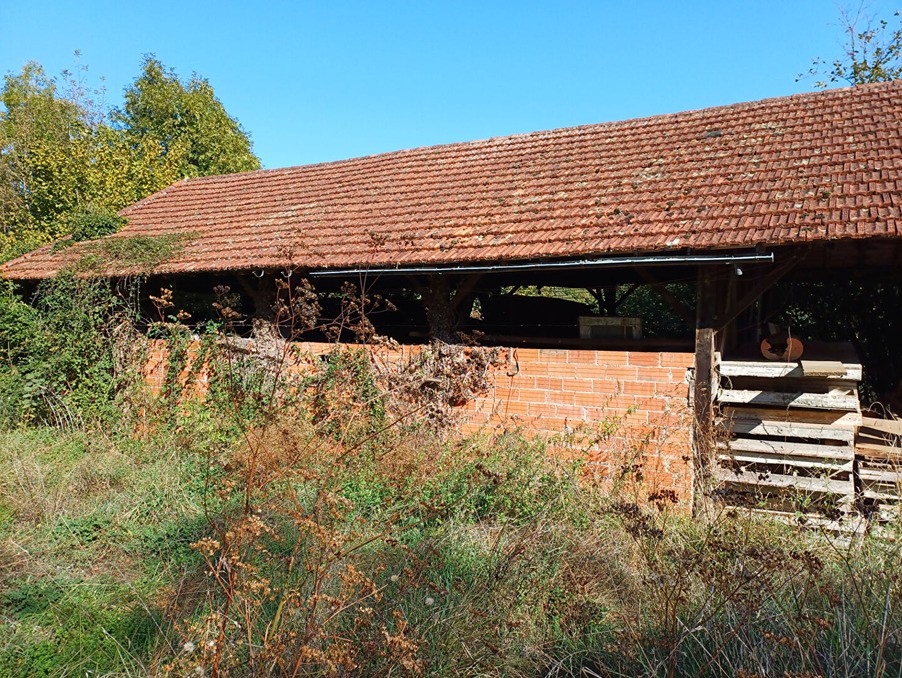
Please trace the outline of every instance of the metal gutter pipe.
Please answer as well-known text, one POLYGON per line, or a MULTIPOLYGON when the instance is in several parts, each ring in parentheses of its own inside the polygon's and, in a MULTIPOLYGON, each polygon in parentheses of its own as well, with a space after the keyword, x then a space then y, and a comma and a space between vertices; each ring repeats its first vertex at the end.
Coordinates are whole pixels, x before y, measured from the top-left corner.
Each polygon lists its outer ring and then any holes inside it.
POLYGON ((573 269, 591 269, 636 266, 713 265, 737 265, 745 263, 765 263, 774 261, 774 254, 770 252, 730 255, 679 255, 624 257, 545 262, 535 262, 515 264, 481 265, 471 265, 444 267, 381 267, 340 269, 311 271, 307 274, 312 277, 340 277, 364 274, 393 275, 435 274, 500 273, 523 271, 547 271, 573 269))

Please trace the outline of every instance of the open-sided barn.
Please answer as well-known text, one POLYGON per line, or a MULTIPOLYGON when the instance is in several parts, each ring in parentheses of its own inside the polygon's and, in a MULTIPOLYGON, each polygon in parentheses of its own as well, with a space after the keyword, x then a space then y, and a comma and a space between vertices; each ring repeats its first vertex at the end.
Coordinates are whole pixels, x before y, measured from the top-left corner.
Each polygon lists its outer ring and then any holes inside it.
MULTIPOLYGON (((151 270, 151 283, 172 288, 185 304, 205 305, 217 284, 243 292, 248 315, 268 316, 280 281, 292 285, 309 278, 326 297, 347 281, 390 300, 394 309, 372 317, 377 330, 405 344, 459 337, 508 348, 512 368, 498 375, 493 393, 468 406, 474 426, 512 416, 534 429, 551 432, 614 415, 627 432, 598 443, 608 449, 617 444, 639 454, 662 485, 686 499, 712 474, 732 488, 779 494, 789 487, 836 499, 841 506, 890 507, 896 495, 894 422, 861 417, 860 385, 891 409, 895 385, 902 379, 902 357, 843 315, 844 304, 880 322, 902 324, 899 290, 902 246, 902 80, 682 113, 404 151, 331 163, 184 180, 122 211, 128 225, 101 241, 44 247, 1 266, 2 275, 28 286, 103 251, 103 243, 165 241, 171 246, 151 270), (542 289, 585 291, 554 302, 542 289), (770 341, 773 355, 762 355, 761 340, 770 341)), ((101 273, 116 278, 138 272, 134 261, 107 255, 101 273)))

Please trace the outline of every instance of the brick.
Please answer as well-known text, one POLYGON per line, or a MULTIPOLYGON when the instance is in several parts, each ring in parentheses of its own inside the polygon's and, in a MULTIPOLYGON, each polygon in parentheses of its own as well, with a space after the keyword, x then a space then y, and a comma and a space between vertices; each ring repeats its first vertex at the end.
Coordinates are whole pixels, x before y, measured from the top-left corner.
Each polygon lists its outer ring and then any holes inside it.
POLYGON ((636 381, 638 377, 638 368, 634 366, 625 366, 621 367, 617 366, 607 366, 604 375, 606 377, 623 381, 636 381))
POLYGON ((672 382, 666 383, 659 382, 655 384, 655 393, 660 396, 670 398, 677 400, 684 400, 688 398, 689 389, 688 384, 680 382, 676 383, 672 382))
POLYGON ((671 371, 669 368, 659 367, 640 367, 638 370, 638 375, 637 377, 639 381, 669 383, 672 381, 671 376, 671 371))
POLYGON ((542 403, 525 403, 527 413, 531 416, 547 416, 552 417, 556 415, 556 406, 552 404, 542 403))
POLYGON ((498 401, 512 401, 521 400, 521 389, 513 388, 502 388, 496 387, 491 396, 498 401))
POLYGON ((622 392, 622 385, 614 379, 608 379, 594 379, 592 380, 594 392, 599 395, 614 395, 622 392))
POLYGON ((513 376, 508 376, 505 374, 496 375, 496 382, 512 387, 523 388, 537 388, 536 380, 541 378, 530 375, 526 375, 521 372, 513 376))
POLYGON ((573 419, 581 421, 585 418, 585 412, 582 407, 574 405, 562 405, 556 404, 554 407, 554 412, 555 416, 569 419, 573 419))
POLYGON ((651 396, 653 397, 643 397, 638 400, 637 407, 641 410, 650 413, 659 413, 664 411, 665 407, 665 403, 662 399, 651 396))
POLYGON ((535 383, 535 388, 556 391, 561 391, 563 388, 563 378, 559 377, 535 377, 534 381, 535 383))
POLYGON ((661 356, 661 365, 666 367, 687 368, 694 366, 694 353, 681 353, 665 352, 660 354, 661 356))
POLYGON ((549 374, 549 364, 534 362, 525 363, 521 362, 519 366, 520 370, 516 377, 527 376, 536 378, 543 377, 547 377, 549 374))
POLYGON ((525 415, 530 414, 529 410, 530 404, 525 402, 515 401, 507 401, 497 411, 503 414, 516 414, 525 415))
POLYGON ((595 365, 582 364, 578 365, 574 365, 574 369, 573 376, 583 379, 603 378, 606 374, 607 366, 601 365, 595 365))
POLYGON ((624 351, 606 351, 602 350, 596 352, 596 364, 599 365, 624 366, 628 364, 628 352, 624 351))
POLYGON ((562 390, 568 392, 573 392, 592 393, 594 389, 593 379, 567 378, 563 379, 562 390))
POLYGON ((547 390, 537 389, 524 389, 519 389, 519 399, 521 402, 544 403, 549 401, 549 393, 547 390))
POLYGON ((568 350, 568 362, 576 364, 584 364, 597 365, 597 360, 598 352, 589 350, 568 350))
POLYGON ((628 357, 628 365, 645 366, 660 366, 661 357, 660 353, 656 352, 629 352, 628 357))
POLYGON ((624 394, 628 394, 648 396, 654 396, 655 392, 655 384, 650 382, 628 381, 623 383, 623 390, 624 394))
POLYGON ((515 348, 513 351, 513 355, 516 361, 520 362, 521 368, 525 364, 533 364, 539 362, 540 349, 526 348, 515 348))
POLYGON ((548 396, 547 402, 557 404, 574 405, 576 401, 576 393, 565 390, 559 391, 551 391, 547 392, 548 396))
POLYGON ((543 431, 554 434, 561 433, 567 425, 567 421, 565 419, 551 416, 543 416, 533 424, 536 430, 543 431))
POLYGON ((568 355, 569 351, 560 349, 539 349, 538 361, 545 363, 568 363, 568 355))
POLYGON ((569 364, 565 363, 550 363, 545 366, 549 376, 572 377, 579 376, 579 372, 581 368, 587 369, 591 369, 591 366, 582 366, 569 364))
POLYGON ((597 406, 601 404, 601 397, 596 393, 592 392, 588 393, 582 392, 574 393, 574 404, 584 406, 597 406))

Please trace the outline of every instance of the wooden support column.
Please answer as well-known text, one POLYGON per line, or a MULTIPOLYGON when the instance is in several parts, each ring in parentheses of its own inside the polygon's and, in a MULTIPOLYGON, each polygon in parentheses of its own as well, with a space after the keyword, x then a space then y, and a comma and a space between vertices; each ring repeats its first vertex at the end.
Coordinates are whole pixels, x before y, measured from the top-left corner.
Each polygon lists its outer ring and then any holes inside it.
POLYGON ((431 276, 422 289, 422 295, 427 321, 429 325, 430 338, 439 340, 448 343, 452 341, 456 321, 454 309, 451 300, 451 293, 448 279, 444 276, 431 276))
POLYGON ((716 373, 715 356, 715 330, 713 325, 717 308, 717 282, 714 271, 702 267, 699 271, 697 290, 694 385, 693 389, 692 466, 693 479, 692 508, 693 515, 707 517, 710 504, 709 493, 711 488, 712 468, 716 446, 714 423, 714 394, 716 373))
POLYGON ((471 275, 455 285, 447 275, 434 275, 423 281, 411 277, 410 281, 413 287, 422 298, 429 327, 430 338, 453 344, 459 317, 463 311, 468 313, 473 301, 473 295, 475 287, 482 275, 471 275))
POLYGON ((264 327, 275 319, 275 303, 277 299, 277 292, 273 276, 266 273, 259 277, 253 274, 239 274, 237 279, 244 293, 252 302, 254 308, 252 317, 255 321, 255 327, 264 327))

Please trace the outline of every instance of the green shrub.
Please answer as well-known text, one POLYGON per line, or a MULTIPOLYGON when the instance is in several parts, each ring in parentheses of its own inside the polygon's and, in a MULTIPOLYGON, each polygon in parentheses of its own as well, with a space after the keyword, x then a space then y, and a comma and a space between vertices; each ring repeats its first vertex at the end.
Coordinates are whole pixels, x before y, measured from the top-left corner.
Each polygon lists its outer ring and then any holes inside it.
POLYGON ((72 241, 77 242, 96 239, 119 231, 125 225, 126 220, 111 209, 88 204, 77 209, 69 216, 69 225, 72 241))
POLYGON ((50 423, 64 427, 79 424, 87 417, 110 416, 118 383, 115 367, 115 329, 127 319, 127 305, 111 291, 109 281, 62 275, 40 283, 33 304, 26 304, 8 283, 0 291, 0 356, 4 360, 0 372, 0 425, 8 427, 31 421, 50 423))

